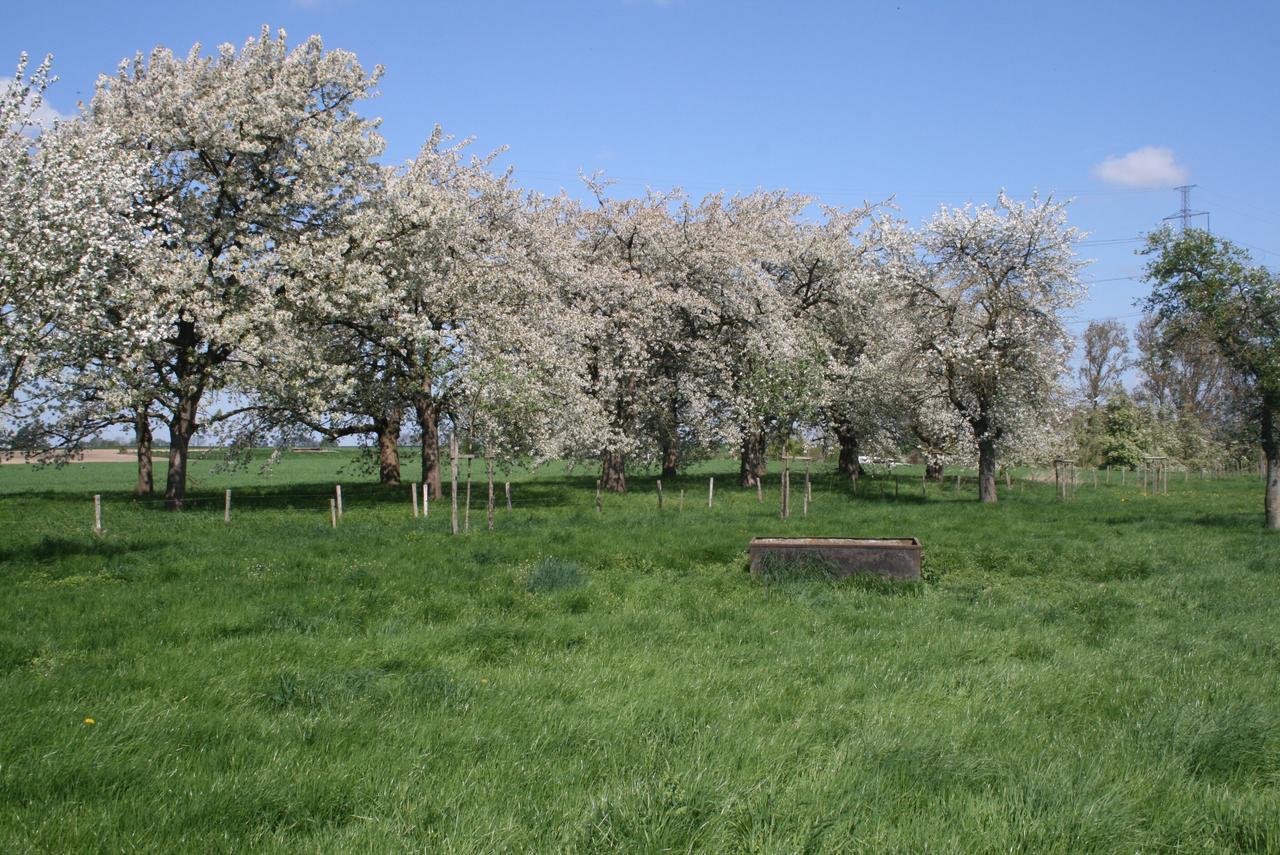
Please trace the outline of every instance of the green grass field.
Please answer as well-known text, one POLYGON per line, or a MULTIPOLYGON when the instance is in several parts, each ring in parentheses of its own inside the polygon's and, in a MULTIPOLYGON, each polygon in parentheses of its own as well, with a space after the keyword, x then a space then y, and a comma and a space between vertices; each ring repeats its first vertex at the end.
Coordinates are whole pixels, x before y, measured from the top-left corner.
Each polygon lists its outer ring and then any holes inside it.
POLYGON ((269 476, 195 469, 196 508, 177 516, 131 500, 131 464, 87 464, 56 471, 0 467, 0 841, 2 851, 852 851, 1280 851, 1280 538, 1263 530, 1259 479, 1171 480, 1168 497, 1143 497, 1133 484, 1081 488, 1073 502, 1055 501, 1052 485, 1030 485, 985 508, 951 482, 921 498, 919 476, 864 482, 859 496, 820 470, 809 517, 778 520, 776 479, 764 502, 734 485, 732 463, 706 464, 666 490, 666 510, 657 510, 652 476, 633 476, 631 495, 605 497, 603 515, 594 513, 594 472, 514 475, 515 511, 484 531, 483 484, 476 488, 471 533, 451 538, 442 505, 425 522, 411 518, 408 488, 387 491, 340 467, 339 455, 294 455, 269 476), (897 587, 864 582, 758 581, 745 572, 748 538, 768 534, 918 536, 925 546, 925 582, 897 587), (341 478, 347 512, 338 530, 329 527, 327 496, 341 478), (92 493, 104 494, 105 535, 92 535, 92 493), (222 489, 234 488, 233 522, 222 523, 222 489), (716 508, 706 509, 706 475, 717 476, 716 508))

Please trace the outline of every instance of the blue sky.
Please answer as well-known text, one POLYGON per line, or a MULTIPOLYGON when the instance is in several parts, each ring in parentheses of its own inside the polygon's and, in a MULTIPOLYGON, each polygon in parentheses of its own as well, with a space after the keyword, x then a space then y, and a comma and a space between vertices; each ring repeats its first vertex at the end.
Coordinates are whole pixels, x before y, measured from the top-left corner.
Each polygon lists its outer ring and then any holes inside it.
POLYGON ((1073 199, 1072 223, 1088 232, 1090 296, 1073 328, 1094 317, 1118 317, 1132 325, 1142 287, 1135 239, 1179 207, 1173 184, 1194 182, 1193 206, 1211 211, 1213 230, 1243 244, 1265 263, 1280 267, 1280 51, 1280 2, 1159 3, 725 2, 718 0, 586 0, 515 3, 383 3, 360 0, 108 4, 100 2, 9 4, 0 33, 0 63, 11 64, 24 49, 36 57, 52 52, 59 81, 49 96, 52 107, 67 114, 122 57, 162 44, 184 54, 192 44, 241 43, 266 23, 286 29, 293 41, 318 32, 329 46, 353 50, 367 66, 386 66, 380 94, 364 111, 383 117, 390 161, 411 158, 436 122, 456 136, 475 136, 478 148, 511 147, 504 159, 525 186, 549 192, 578 187, 577 172, 601 169, 619 180, 619 194, 678 184, 693 193, 784 187, 842 206, 895 195, 903 216, 917 223, 940 203, 989 202, 1001 188, 1023 198, 1035 190, 1073 199))

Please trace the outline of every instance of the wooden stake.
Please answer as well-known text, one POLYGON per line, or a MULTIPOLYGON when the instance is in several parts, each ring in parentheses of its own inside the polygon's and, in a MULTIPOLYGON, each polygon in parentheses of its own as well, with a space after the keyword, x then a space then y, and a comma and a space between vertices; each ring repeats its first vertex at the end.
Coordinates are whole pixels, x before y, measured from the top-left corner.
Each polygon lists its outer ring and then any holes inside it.
POLYGON ((708 498, 708 507, 709 509, 713 508, 714 498, 714 477, 709 477, 708 498))
POLYGON ((419 518, 418 489, 417 483, 412 483, 410 489, 413 518, 415 519, 419 518))
POLYGON ((458 445, 455 433, 451 433, 450 440, 451 490, 451 530, 454 535, 458 534, 459 528, 458 521, 458 445))
POLYGON ((469 533, 470 529, 469 518, 471 497, 472 477, 472 457, 468 456, 467 462, 465 504, 463 516, 464 518, 464 531, 469 533))
POLYGON ((807 493, 806 493, 803 499, 802 504, 802 516, 807 516, 808 509, 809 505, 809 497, 807 493))
POLYGON ((224 523, 229 524, 231 519, 231 490, 227 489, 224 495, 224 523))
POLYGON ((329 505, 331 520, 331 527, 336 529, 337 525, 337 517, 336 502, 334 498, 329 498, 329 505))
POLYGON ((811 499, 811 484, 810 473, 808 469, 805 470, 804 498, 806 505, 811 499))
POLYGON ((430 493, 429 484, 424 482, 421 486, 422 506, 422 516, 425 521, 429 516, 429 503, 430 493))
POLYGON ((508 513, 512 512, 512 495, 510 482, 504 482, 505 494, 507 510, 508 513))
POLYGON ((340 518, 343 513, 342 490, 340 484, 335 485, 336 497, 336 504, 337 514, 340 518))
POLYGON ((661 479, 656 480, 657 498, 657 505, 659 510, 663 510, 663 491, 661 479))
POLYGON ((762 484, 763 478, 758 476, 756 478, 757 496, 758 502, 763 502, 763 489, 762 484))
POLYGON ((494 526, 495 505, 494 486, 494 468, 492 460, 486 460, 487 468, 488 482, 487 487, 488 491, 487 508, 487 524, 488 530, 493 530, 494 526))
POLYGON ((601 480, 597 480, 596 484, 595 499, 595 509, 597 513, 602 513, 602 497, 601 492, 602 484, 601 480))
POLYGON ((679 507, 679 511, 683 512, 685 501, 685 490, 682 489, 680 492, 679 507))
POLYGON ((100 494, 95 494, 93 498, 94 500, 94 534, 101 534, 103 530, 102 521, 102 511, 101 498, 100 494))

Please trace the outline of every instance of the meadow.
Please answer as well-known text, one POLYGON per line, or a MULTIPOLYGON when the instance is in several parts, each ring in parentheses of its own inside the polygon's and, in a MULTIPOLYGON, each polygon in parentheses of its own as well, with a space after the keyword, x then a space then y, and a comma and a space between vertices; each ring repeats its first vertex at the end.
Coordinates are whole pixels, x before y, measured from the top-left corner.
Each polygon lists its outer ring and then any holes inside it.
POLYGON ((193 467, 194 508, 178 515, 133 498, 130 460, 53 469, 0 466, 0 850, 27 851, 816 851, 1280 851, 1280 536, 1262 529, 1262 483, 1256 478, 1170 479, 1168 496, 1145 496, 1133 482, 1081 486, 1072 501, 1056 500, 1053 485, 1019 480, 996 507, 977 504, 973 484, 920 487, 918 468, 862 480, 858 494, 817 465, 810 514, 779 520, 776 466, 763 501, 735 484, 732 461, 702 463, 667 491, 659 511, 651 473, 632 476, 632 492, 595 503, 593 470, 512 472, 515 508, 485 531, 483 484, 474 489, 471 532, 451 537, 441 503, 426 520, 412 518, 408 488, 382 489, 338 455, 288 455, 272 473, 219 471, 207 460, 193 467), (911 584, 750 577, 746 546, 753 535, 917 536, 924 545, 924 581, 911 584), (328 497, 340 479, 347 513, 330 528, 328 497), (103 494, 105 532, 92 534, 92 493, 103 494), (223 523, 223 489, 233 489, 232 523, 223 523), (716 476, 716 507, 706 508, 707 476, 716 476))

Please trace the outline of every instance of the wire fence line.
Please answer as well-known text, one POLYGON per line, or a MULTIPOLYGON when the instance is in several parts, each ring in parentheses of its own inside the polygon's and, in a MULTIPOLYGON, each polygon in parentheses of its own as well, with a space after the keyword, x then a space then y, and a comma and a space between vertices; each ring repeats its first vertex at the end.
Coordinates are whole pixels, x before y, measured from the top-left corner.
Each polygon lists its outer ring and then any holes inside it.
MULTIPOLYGON (((341 499, 337 482, 333 491, 260 493, 249 487, 244 493, 229 488, 218 493, 184 496, 181 510, 197 513, 196 519, 214 518, 220 509, 226 524, 233 524, 234 512, 247 506, 256 510, 279 510, 305 515, 318 514, 336 528, 349 509, 387 511, 399 507, 406 519, 442 519, 448 531, 454 508, 451 494, 430 500, 429 507, 433 514, 420 513, 417 500, 424 485, 406 482, 394 492, 377 484, 350 485, 341 499), (407 497, 399 490, 408 490, 413 498, 407 497)), ((1055 484, 1055 497, 1064 500, 1074 498, 1080 489, 1115 488, 1144 495, 1168 495, 1170 483, 1193 481, 1262 477, 1263 471, 1243 462, 1196 468, 1171 465, 1172 461, 1149 467, 1077 467, 1069 464, 1053 469, 1023 468, 1016 474, 1002 470, 997 477, 1009 497, 1025 494, 1027 486, 1055 484)), ((866 466, 862 476, 848 485, 850 498, 925 501, 932 495, 957 494, 977 486, 976 470, 952 468, 942 480, 929 480, 923 471, 907 473, 895 467, 866 466)), ((63 493, 64 505, 54 515, 75 529, 85 525, 86 515, 95 534, 107 532, 113 513, 135 510, 156 511, 170 503, 163 496, 126 496, 122 491, 112 494, 63 493), (72 504, 92 498, 92 509, 72 510, 72 504)), ((574 485, 558 485, 553 496, 537 490, 522 503, 523 509, 567 508, 589 503, 591 491, 574 485), (587 497, 587 503, 574 502, 573 496, 587 497)), ((460 530, 454 522, 455 532, 494 526, 486 518, 489 505, 483 492, 479 502, 466 502, 464 490, 459 489, 457 510, 464 526, 460 530), (481 515, 475 526, 469 525, 471 510, 481 515)), ((514 510, 504 490, 495 490, 494 511, 514 510)), ((0 512, 0 525, 20 524, 28 517, 0 512)), ((833 469, 824 480, 831 493, 840 479, 833 469)), ((741 491, 765 502, 761 488, 752 486, 741 491)), ((649 494, 638 480, 631 496, 649 494)), ((22 496, 0 497, 0 508, 22 496)), ((661 512, 663 505, 659 486, 655 507, 661 512)), ((596 512, 604 512, 597 493, 596 512)), ((773 484, 770 494, 786 488, 773 484)), ((804 501, 802 513, 807 516, 809 501, 804 501)), ((391 515, 379 514, 387 522, 391 515)), ((806 485, 805 500, 811 497, 806 485)), ((709 495, 707 509, 713 508, 709 495)), ((676 507, 684 511, 684 501, 676 507)))

